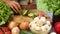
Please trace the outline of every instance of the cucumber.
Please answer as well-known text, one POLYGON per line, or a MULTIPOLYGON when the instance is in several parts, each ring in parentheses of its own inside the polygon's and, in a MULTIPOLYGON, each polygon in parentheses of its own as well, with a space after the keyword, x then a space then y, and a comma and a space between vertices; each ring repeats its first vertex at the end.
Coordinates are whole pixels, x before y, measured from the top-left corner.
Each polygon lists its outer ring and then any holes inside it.
POLYGON ((35 34, 33 32, 25 30, 22 30, 20 34, 35 34))
POLYGON ((28 16, 34 19, 37 15, 33 14, 34 13, 29 13, 28 16))

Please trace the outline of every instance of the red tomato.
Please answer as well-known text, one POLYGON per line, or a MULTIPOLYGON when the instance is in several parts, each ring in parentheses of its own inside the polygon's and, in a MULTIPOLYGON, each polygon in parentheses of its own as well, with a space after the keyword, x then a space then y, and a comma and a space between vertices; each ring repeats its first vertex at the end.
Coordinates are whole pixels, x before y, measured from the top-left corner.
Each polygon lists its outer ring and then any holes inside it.
POLYGON ((54 29, 57 34, 60 34, 60 22, 56 22, 54 25, 54 29))
POLYGON ((4 34, 2 30, 0 28, 0 34, 4 34))
POLYGON ((10 31, 8 27, 2 27, 2 29, 4 32, 9 31, 10 31))
POLYGON ((7 34, 11 34, 11 32, 9 31, 3 33, 7 34))

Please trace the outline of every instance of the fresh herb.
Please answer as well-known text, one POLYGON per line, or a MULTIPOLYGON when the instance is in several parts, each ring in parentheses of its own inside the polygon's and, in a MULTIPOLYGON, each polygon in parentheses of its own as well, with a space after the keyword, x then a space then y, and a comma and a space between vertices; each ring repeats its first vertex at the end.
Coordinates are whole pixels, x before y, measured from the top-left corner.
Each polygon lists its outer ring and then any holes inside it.
POLYGON ((10 20, 13 15, 13 12, 7 4, 6 4, 2 2, 4 1, 0 0, 0 26, 5 24, 10 20))
POLYGON ((44 0, 44 4, 45 2, 48 7, 48 10, 51 11, 53 11, 55 16, 60 15, 60 0, 44 0))

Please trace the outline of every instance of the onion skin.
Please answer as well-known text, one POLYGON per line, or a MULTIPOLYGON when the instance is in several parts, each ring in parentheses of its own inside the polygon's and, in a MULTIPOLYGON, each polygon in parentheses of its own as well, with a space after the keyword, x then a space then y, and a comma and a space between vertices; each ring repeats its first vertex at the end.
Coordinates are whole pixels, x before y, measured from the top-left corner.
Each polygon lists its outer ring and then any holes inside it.
POLYGON ((13 21, 9 22, 9 26, 8 24, 9 29, 11 29, 17 26, 17 24, 13 21))
POLYGON ((29 28, 29 23, 28 22, 24 22, 20 24, 19 27, 21 30, 28 30, 29 28))

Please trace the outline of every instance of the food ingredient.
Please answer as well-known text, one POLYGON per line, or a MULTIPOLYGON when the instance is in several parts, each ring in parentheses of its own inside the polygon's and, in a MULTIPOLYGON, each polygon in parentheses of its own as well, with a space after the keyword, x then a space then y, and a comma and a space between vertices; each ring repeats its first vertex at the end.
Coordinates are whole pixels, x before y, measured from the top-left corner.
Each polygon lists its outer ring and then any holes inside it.
POLYGON ((37 8, 40 9, 41 9, 45 10, 49 12, 54 12, 55 17, 56 16, 60 15, 60 0, 38 0, 37 3, 37 8))
POLYGON ((19 34, 20 33, 20 29, 17 27, 15 27, 11 30, 12 34, 19 34))
POLYGON ((44 17, 38 18, 40 17, 35 17, 33 21, 31 22, 30 22, 29 26, 31 31, 37 34, 45 34, 49 33, 50 29, 51 29, 51 25, 49 20, 48 20, 44 17))
POLYGON ((50 34, 57 34, 55 32, 51 32, 50 34))
POLYGON ((51 11, 53 11, 55 16, 60 15, 60 0, 44 0, 44 3, 48 6, 48 10, 51 11))
POLYGON ((7 27, 0 27, 0 34, 11 34, 11 32, 9 28, 7 27))
POLYGON ((8 24, 6 23, 10 21, 10 20, 13 16, 13 12, 7 4, 6 4, 2 2, 4 1, 0 0, 0 26, 6 24, 8 24))
POLYGON ((6 32, 11 30, 7 27, 3 27, 1 28, 3 32, 6 32))
POLYGON ((29 10, 25 10, 23 13, 23 15, 27 15, 26 16, 31 12, 29 10))
POLYGON ((11 34, 11 32, 9 28, 7 27, 2 27, 2 32, 3 30, 4 34, 11 34))
POLYGON ((3 34, 3 32, 0 28, 0 34, 3 34))
POLYGON ((28 16, 34 19, 37 15, 33 14, 34 13, 29 13, 28 16))
POLYGON ((35 34, 33 32, 25 30, 21 30, 21 34, 35 34))
POLYGON ((8 25, 9 29, 12 29, 18 25, 13 21, 11 21, 11 23, 10 21, 8 25))
POLYGON ((54 31, 58 34, 60 34, 60 22, 56 22, 54 25, 54 31))
POLYGON ((37 15, 33 13, 32 13, 28 10, 21 10, 20 9, 19 14, 26 16, 28 16, 34 19, 37 15))
POLYGON ((19 27, 21 30, 28 30, 29 28, 29 22, 24 22, 20 24, 19 27))

